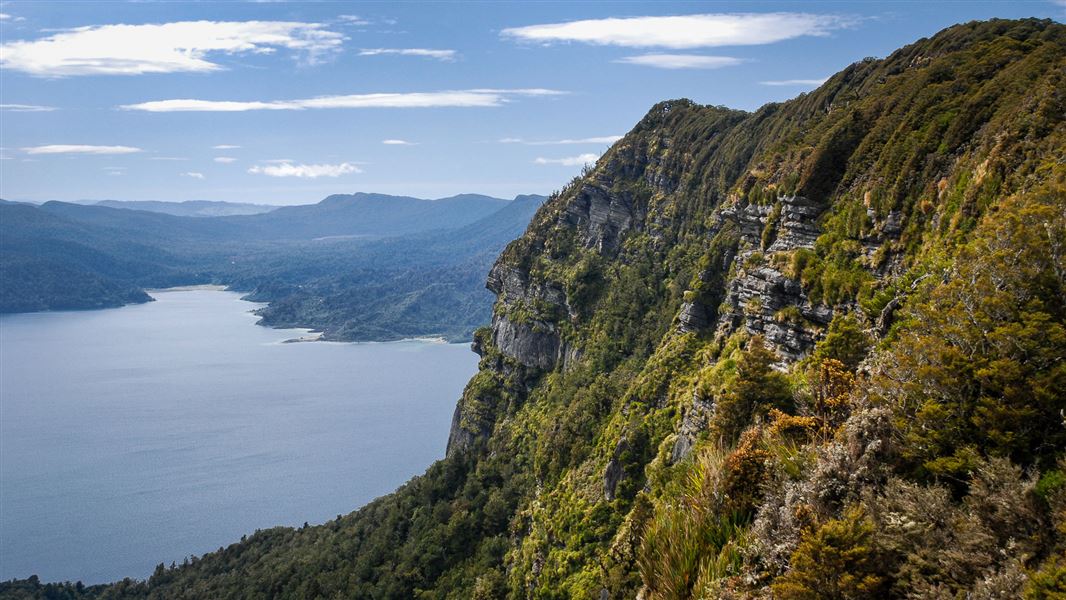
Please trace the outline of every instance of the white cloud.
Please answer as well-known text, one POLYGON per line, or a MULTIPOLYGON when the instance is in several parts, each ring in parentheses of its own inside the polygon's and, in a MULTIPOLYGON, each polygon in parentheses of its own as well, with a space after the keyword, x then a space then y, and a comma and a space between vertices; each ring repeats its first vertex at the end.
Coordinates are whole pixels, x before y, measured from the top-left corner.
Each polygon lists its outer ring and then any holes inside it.
POLYGON ((824 83, 829 78, 824 78, 820 79, 794 79, 784 80, 762 81, 758 82, 762 85, 771 86, 818 86, 824 83))
POLYGON ((403 146, 417 145, 417 143, 412 142, 400 139, 386 139, 382 140, 382 144, 387 145, 405 145, 403 146))
POLYGON ((533 141, 514 137, 502 138, 497 142, 502 143, 512 143, 528 145, 564 145, 587 144, 612 144, 624 137, 620 135, 612 135, 610 136, 602 136, 570 139, 546 140, 533 141))
POLYGON ((423 108, 446 107, 496 107, 511 101, 518 96, 547 96, 565 94, 561 91, 538 88, 524 89, 477 89, 433 92, 383 93, 325 96, 314 98, 283 101, 221 101, 190 99, 161 100, 121 106, 121 109, 154 112, 236 112, 258 110, 293 110, 339 108, 423 108))
POLYGON ((188 171, 190 172, 185 172, 180 175, 200 180, 205 180, 205 176, 202 172, 198 172, 188 171))
POLYGON ((284 162, 267 166, 252 166, 247 172, 254 174, 262 174, 274 177, 293 177, 304 178, 335 177, 351 173, 360 173, 361 169, 350 163, 346 162, 338 164, 293 164, 289 162, 284 162))
POLYGON ((81 27, 62 31, 40 39, 8 42, 0 46, 0 66, 38 76, 55 77, 86 75, 133 75, 149 73, 206 72, 221 70, 223 66, 207 59, 209 54, 272 54, 280 47, 297 52, 306 62, 315 63, 327 55, 340 49, 344 36, 326 29, 319 23, 253 21, 241 22, 186 21, 168 23, 135 25, 119 24, 81 27))
POLYGON ((591 153, 586 153, 577 156, 560 158, 547 158, 539 157, 534 160, 534 164, 543 165, 578 166, 583 166, 591 163, 595 163, 599 155, 591 153))
POLYGON ((15 104, 0 104, 0 111, 21 112, 48 112, 57 110, 55 107, 35 105, 15 104))
POLYGON ((106 167, 103 169, 109 176, 119 176, 123 175, 126 170, 126 167, 106 167))
POLYGON ((826 36, 830 31, 851 25, 855 19, 833 15, 820 15, 804 13, 775 12, 770 13, 692 14, 693 15, 594 19, 503 29, 502 36, 523 41, 544 43, 561 42, 578 42, 600 45, 613 45, 629 47, 659 47, 677 49, 705 47, 752 45, 766 44, 803 36, 826 36))
POLYGON ((238 145, 223 144, 219 144, 221 145, 216 145, 212 147, 212 149, 219 150, 238 149, 242 147, 238 145))
POLYGON ((738 65, 745 62, 741 59, 732 57, 684 54, 647 54, 643 55, 623 57, 614 62, 666 69, 714 69, 738 65))
POLYGON ((454 61, 457 51, 448 49, 441 50, 437 49, 411 48, 378 48, 374 49, 361 49, 358 56, 398 55, 403 56, 414 56, 430 58, 443 61, 454 61))
POLYGON ((8 20, 12 18, 11 15, 4 13, 0 13, 0 20, 8 20))
POLYGON ((235 162, 237 159, 232 157, 220 156, 213 159, 215 163, 221 163, 226 164, 235 162))
POLYGON ((189 159, 185 157, 171 157, 161 156, 159 157, 149 157, 149 160, 164 161, 184 161, 189 159))
POLYGON ((40 146, 21 148, 25 153, 33 155, 42 154, 94 154, 103 155, 126 154, 142 152, 142 149, 135 147, 117 145, 113 146, 99 145, 44 145, 40 146))

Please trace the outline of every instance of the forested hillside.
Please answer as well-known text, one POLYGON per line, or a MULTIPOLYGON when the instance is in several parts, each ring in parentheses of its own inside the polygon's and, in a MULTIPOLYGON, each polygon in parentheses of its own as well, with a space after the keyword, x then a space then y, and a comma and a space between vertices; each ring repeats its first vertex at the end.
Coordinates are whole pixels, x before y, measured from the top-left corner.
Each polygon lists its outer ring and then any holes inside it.
POLYGON ((504 245, 522 233, 545 197, 524 194, 497 211, 470 224, 453 229, 397 237, 345 247, 344 243, 321 241, 311 249, 316 257, 294 262, 291 256, 273 252, 263 261, 253 259, 247 272, 242 265, 233 265, 233 274, 226 279, 235 287, 255 290, 248 298, 272 303, 259 312, 264 324, 276 327, 313 327, 322 330, 327 340, 383 340, 422 336, 437 336, 456 341, 468 341, 474 330, 490 321, 493 295, 484 289, 484 277, 504 245), (282 268, 284 275, 280 277, 273 269, 282 268))
POLYGON ((1056 598, 1066 594, 1066 185, 1066 25, 1026 19, 960 24, 880 59, 854 63, 809 94, 750 113, 681 100, 659 103, 591 169, 551 197, 494 264, 487 284, 497 297, 491 324, 473 336, 482 363, 456 408, 447 457, 391 495, 324 525, 263 530, 214 553, 157 571, 149 580, 88 588, 20 580, 0 586, 4 598, 783 598, 1056 598))
POLYGON ((206 277, 185 259, 161 248, 148 237, 110 228, 84 224, 27 204, 0 202, 0 313, 116 307, 131 303, 147 302, 151 299, 141 288, 174 286, 200 282, 206 277))

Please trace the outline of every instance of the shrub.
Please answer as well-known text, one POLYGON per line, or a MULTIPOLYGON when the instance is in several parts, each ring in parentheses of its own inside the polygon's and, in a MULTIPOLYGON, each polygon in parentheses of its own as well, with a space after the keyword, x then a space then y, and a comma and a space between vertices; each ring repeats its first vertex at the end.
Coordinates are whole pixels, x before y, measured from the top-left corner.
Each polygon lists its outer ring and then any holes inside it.
POLYGON ((879 572, 880 567, 878 554, 872 542, 874 526, 859 509, 851 509, 841 519, 828 521, 817 530, 804 536, 791 558, 791 569, 772 584, 775 597, 785 600, 853 600, 884 597, 885 579, 879 572))
POLYGON ((737 363, 736 376, 730 388, 719 398, 712 423, 712 427, 726 443, 736 440, 741 432, 758 416, 764 415, 773 408, 792 413, 794 405, 790 383, 785 375, 773 369, 775 354, 765 346, 762 336, 753 336, 737 363))
POLYGON ((846 313, 838 313, 831 322, 826 336, 816 346, 812 356, 815 361, 823 361, 829 359, 840 362, 848 371, 854 371, 869 351, 870 345, 869 337, 862 330, 854 316, 846 313))

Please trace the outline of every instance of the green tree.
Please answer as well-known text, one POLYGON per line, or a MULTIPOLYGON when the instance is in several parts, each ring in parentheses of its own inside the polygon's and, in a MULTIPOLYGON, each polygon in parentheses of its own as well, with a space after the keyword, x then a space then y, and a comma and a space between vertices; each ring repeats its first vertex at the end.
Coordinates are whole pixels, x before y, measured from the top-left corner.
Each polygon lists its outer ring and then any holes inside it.
POLYGON ((749 341, 737 364, 735 379, 727 392, 718 400, 713 425, 725 443, 734 442, 756 416, 765 416, 772 408, 793 413, 794 407, 792 391, 788 378, 773 368, 776 356, 766 345, 762 336, 754 336, 749 341))

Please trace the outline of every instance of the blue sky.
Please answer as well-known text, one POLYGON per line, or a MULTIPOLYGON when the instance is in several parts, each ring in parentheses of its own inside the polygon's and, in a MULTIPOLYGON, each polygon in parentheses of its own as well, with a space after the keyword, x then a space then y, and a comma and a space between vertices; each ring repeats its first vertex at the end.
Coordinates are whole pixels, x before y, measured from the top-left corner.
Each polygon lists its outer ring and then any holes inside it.
POLYGON ((469 2, 465 3, 245 2, 8 2, 0 2, 0 198, 31 201, 95 199, 150 200, 221 200, 281 204, 315 203, 328 194, 366 191, 436 197, 471 191, 504 197, 557 190, 638 121, 656 101, 678 97, 750 110, 815 88, 818 81, 867 56, 879 56, 950 25, 975 19, 1066 16, 1064 2, 469 2))

